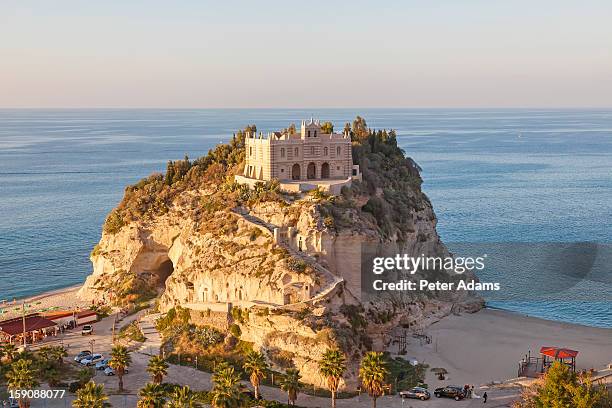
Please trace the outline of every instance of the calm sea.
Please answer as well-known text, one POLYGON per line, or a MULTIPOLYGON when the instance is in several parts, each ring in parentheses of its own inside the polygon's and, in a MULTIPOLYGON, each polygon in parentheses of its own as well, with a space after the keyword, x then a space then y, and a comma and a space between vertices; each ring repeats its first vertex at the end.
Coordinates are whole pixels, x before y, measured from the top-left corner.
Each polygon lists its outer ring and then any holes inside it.
MULTIPOLYGON (((80 283, 91 270, 88 254, 100 236, 100 229, 106 214, 121 198, 124 187, 153 172, 162 171, 167 160, 201 156, 218 143, 226 141, 236 129, 255 122, 260 130, 274 130, 313 116, 332 121, 339 127, 359 114, 373 127, 396 128, 401 146, 423 169, 424 189, 431 199, 439 220, 438 229, 442 238, 455 252, 468 251, 471 256, 492 243, 517 243, 516 257, 524 244, 585 242, 611 244, 612 237, 612 110, 396 110, 390 109, 316 110, 0 110, 0 299, 10 299, 80 283)), ((604 269, 597 279, 572 282, 572 292, 563 299, 541 299, 545 281, 530 298, 528 275, 507 273, 500 279, 527 289, 515 299, 496 299, 487 295, 490 305, 545 318, 612 328, 610 272, 604 269), (572 294, 585 291, 594 295, 580 300, 572 294)), ((480 276, 483 280, 500 276, 498 271, 480 276)))

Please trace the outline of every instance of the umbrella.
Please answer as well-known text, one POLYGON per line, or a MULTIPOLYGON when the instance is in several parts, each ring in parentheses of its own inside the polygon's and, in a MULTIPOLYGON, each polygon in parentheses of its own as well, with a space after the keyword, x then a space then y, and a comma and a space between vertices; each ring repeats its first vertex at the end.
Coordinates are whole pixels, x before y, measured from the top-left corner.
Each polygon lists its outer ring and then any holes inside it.
POLYGON ((435 367, 430 370, 433 372, 438 376, 438 379, 442 380, 446 377, 444 377, 448 372, 446 369, 438 367, 435 367))

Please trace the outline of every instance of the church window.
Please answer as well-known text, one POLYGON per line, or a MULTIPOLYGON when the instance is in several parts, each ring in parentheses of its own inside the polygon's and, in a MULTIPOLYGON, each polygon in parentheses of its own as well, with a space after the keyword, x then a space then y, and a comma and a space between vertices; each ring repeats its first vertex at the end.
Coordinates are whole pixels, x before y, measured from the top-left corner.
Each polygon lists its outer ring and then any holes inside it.
POLYGON ((280 153, 281 151, 281 157, 284 158, 285 156, 285 148, 281 148, 280 153))

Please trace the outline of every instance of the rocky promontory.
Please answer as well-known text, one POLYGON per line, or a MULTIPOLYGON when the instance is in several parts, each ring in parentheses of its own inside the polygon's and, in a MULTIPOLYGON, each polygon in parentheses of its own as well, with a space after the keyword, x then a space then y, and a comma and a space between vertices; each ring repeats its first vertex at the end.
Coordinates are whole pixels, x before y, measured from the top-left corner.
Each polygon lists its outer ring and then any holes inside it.
MULTIPOLYGON (((166 174, 155 174, 126 189, 123 200, 107 217, 101 239, 90 255, 94 270, 79 292, 79 298, 123 305, 155 298, 162 313, 178 306, 190 310, 192 322, 228 331, 231 326, 239 326, 240 339, 263 351, 271 363, 281 370, 284 363, 299 368, 304 382, 325 385, 317 370, 317 362, 328 348, 339 348, 355 361, 369 349, 381 350, 390 343, 390 331, 396 327, 420 329, 452 312, 477 310, 482 304, 479 298, 466 292, 429 297, 410 297, 371 303, 361 301, 361 245, 394 245, 408 255, 451 256, 436 232, 436 218, 431 203, 422 191, 419 167, 398 148, 395 132, 370 130, 363 119, 357 118, 349 128, 352 137, 353 161, 362 168, 363 180, 343 189, 340 196, 329 196, 318 190, 300 194, 283 193, 276 182, 261 183, 253 189, 237 184, 232 176, 239 173, 244 161, 244 131, 237 132, 228 144, 218 146, 207 155, 192 161, 187 159, 168 162, 166 174)), ((346 384, 356 382, 357 364, 351 364, 345 379, 346 384)))

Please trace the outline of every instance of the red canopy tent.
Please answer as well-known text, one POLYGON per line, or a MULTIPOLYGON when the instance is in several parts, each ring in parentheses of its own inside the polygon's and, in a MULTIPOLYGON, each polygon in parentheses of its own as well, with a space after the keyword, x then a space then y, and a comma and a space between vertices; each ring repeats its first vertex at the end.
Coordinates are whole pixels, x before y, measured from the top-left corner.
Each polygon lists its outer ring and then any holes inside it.
POLYGON ((28 335, 34 332, 42 332, 46 333, 46 329, 54 329, 57 327, 56 323, 43 317, 36 315, 27 315, 29 316, 15 318, 3 321, 0 322, 0 336, 8 337, 12 341, 13 337, 23 335, 24 331, 28 335), (24 328, 24 319, 25 321, 25 331, 24 328))
POLYGON ((540 353, 543 357, 543 368, 550 365, 554 361, 559 361, 564 364, 569 365, 575 373, 576 363, 576 358, 578 354, 578 351, 573 350, 565 348, 546 346, 540 348, 540 353))

